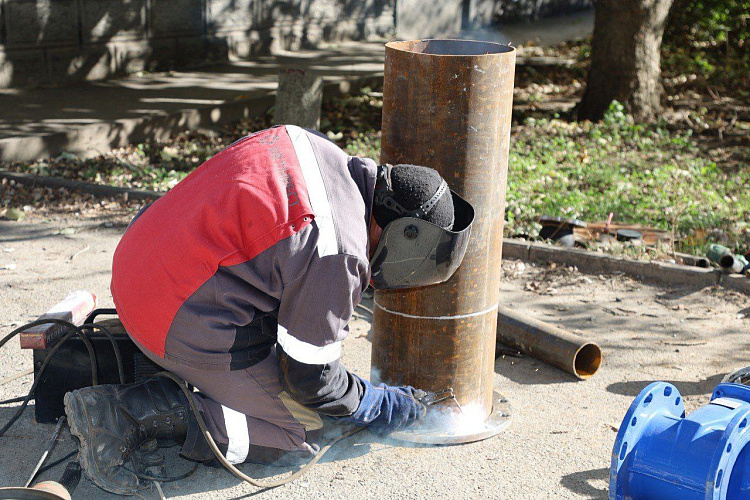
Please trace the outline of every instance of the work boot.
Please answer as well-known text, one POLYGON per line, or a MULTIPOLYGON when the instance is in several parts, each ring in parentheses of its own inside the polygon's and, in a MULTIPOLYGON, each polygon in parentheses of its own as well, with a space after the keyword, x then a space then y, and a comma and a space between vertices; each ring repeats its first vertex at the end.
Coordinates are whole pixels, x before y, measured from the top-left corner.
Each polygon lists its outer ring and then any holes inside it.
POLYGON ((141 383, 128 385, 102 385, 85 388, 67 393, 64 398, 65 409, 71 433, 79 439, 79 461, 86 474, 95 484, 103 489, 117 494, 132 495, 140 489, 150 488, 151 482, 137 478, 136 473, 144 470, 137 458, 136 450, 144 444, 153 445, 154 440, 183 443, 187 432, 189 410, 179 388, 172 381, 161 378, 153 378, 141 383))

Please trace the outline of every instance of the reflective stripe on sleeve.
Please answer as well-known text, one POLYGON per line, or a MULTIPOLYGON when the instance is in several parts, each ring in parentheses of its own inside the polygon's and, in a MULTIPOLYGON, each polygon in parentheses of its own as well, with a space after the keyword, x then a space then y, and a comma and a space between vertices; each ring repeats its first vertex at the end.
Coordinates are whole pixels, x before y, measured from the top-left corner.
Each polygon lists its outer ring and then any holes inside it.
POLYGON ((331 207, 319 165, 306 131, 298 126, 287 125, 286 129, 291 139, 302 171, 311 205, 315 216, 314 222, 319 230, 319 236, 317 244, 318 253, 320 257, 337 254, 338 248, 331 207))
POLYGON ((320 347, 302 341, 294 337, 282 326, 278 324, 277 337, 277 342, 290 357, 299 362, 312 365, 322 365, 330 363, 339 359, 341 354, 341 341, 334 342, 325 346, 320 347))
POLYGON ((229 442, 226 455, 226 460, 233 464, 239 464, 245 461, 249 452, 249 434, 246 415, 222 405, 224 420, 229 442))

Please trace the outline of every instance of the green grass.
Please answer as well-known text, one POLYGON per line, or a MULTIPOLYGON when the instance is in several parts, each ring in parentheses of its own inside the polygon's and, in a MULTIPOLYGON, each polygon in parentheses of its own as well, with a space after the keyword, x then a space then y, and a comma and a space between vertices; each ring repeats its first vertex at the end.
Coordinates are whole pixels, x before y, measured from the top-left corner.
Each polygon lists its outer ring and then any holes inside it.
POLYGON ((532 219, 543 214, 575 217, 587 220, 604 220, 611 211, 618 222, 640 223, 675 232, 678 249, 698 253, 707 241, 722 242, 738 250, 745 250, 750 241, 750 197, 746 194, 750 181, 750 169, 723 171, 694 145, 689 132, 671 132, 663 125, 646 126, 634 124, 623 114, 622 106, 615 101, 601 124, 575 123, 558 120, 529 120, 517 128, 510 154, 507 196, 508 202, 507 216, 509 233, 535 233, 538 229, 532 219))
MULTIPOLYGON (((574 217, 590 221, 605 220, 611 211, 616 222, 642 224, 674 232, 677 239, 677 250, 702 254, 706 242, 721 242, 739 251, 747 251, 750 241, 750 196, 746 193, 750 182, 750 169, 722 170, 716 163, 705 157, 693 142, 689 131, 670 132, 664 124, 649 126, 635 124, 624 114, 623 105, 614 102, 602 123, 570 122, 558 119, 529 119, 514 127, 510 154, 507 192, 506 235, 524 234, 536 237, 540 226, 534 220, 541 215, 574 217)), ((347 142, 344 146, 350 155, 376 155, 380 148, 379 135, 373 133, 347 142)))
MULTIPOLYGON (((537 216, 544 215, 575 217, 589 221, 605 220, 611 211, 618 223, 638 223, 674 232, 678 250, 701 254, 707 242, 723 243, 743 253, 750 247, 750 168, 741 164, 731 168, 718 166, 691 136, 689 130, 670 130, 665 123, 647 126, 632 123, 619 103, 614 102, 602 123, 572 122, 556 118, 528 119, 513 126, 509 164, 507 194, 506 235, 524 234, 533 237, 538 233, 537 216)), ((161 190, 169 189, 196 167, 237 138, 270 125, 270 115, 266 114, 249 122, 237 123, 217 137, 188 132, 165 144, 144 144, 111 152, 96 159, 80 160, 65 157, 28 164, 13 164, 11 169, 47 175, 60 175, 106 184, 161 190)), ((365 88, 362 93, 329 100, 324 105, 322 127, 335 142, 351 155, 379 158, 382 99, 379 93, 365 88)))

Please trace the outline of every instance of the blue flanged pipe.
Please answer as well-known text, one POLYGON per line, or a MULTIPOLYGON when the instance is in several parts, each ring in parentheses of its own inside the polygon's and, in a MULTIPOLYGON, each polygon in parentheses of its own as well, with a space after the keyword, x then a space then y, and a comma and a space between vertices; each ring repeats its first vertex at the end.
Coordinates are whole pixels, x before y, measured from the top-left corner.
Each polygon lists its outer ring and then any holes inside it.
POLYGON ((686 416, 682 397, 675 386, 664 382, 655 382, 646 387, 632 403, 620 427, 612 454, 609 494, 609 500, 747 500, 750 496, 750 387, 728 383, 719 384, 714 391, 710 403, 686 416))

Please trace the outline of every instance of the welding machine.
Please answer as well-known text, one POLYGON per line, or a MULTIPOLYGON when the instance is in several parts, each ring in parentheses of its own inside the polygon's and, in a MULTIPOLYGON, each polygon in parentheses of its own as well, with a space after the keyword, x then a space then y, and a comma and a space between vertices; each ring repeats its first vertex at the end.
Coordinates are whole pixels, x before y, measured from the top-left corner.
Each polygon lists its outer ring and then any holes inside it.
MULTIPOLYGON (((21 347, 33 350, 34 372, 35 380, 40 378, 40 370, 44 363, 50 358, 41 376, 35 395, 35 420, 40 423, 53 423, 64 414, 63 397, 68 392, 92 385, 92 358, 84 341, 79 335, 66 340, 51 357, 51 351, 59 340, 59 332, 48 328, 45 334, 26 332, 21 333, 21 347)), ((127 334, 114 309, 94 309, 79 324, 89 325, 95 322, 105 328, 111 335, 111 339, 100 329, 84 328, 85 335, 93 349, 98 384, 121 384, 114 344, 119 351, 122 361, 124 383, 140 382, 163 370, 147 358, 133 342, 127 334)), ((49 313, 41 317, 51 317, 49 313)))

